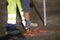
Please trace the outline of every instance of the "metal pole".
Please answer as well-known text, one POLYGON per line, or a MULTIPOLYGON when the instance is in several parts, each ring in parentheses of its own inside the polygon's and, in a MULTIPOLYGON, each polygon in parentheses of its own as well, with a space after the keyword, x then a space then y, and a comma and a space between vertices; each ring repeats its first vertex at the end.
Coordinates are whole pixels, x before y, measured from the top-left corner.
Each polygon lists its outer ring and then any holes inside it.
POLYGON ((44 16, 44 26, 48 25, 47 24, 46 19, 46 0, 43 0, 43 4, 44 16))

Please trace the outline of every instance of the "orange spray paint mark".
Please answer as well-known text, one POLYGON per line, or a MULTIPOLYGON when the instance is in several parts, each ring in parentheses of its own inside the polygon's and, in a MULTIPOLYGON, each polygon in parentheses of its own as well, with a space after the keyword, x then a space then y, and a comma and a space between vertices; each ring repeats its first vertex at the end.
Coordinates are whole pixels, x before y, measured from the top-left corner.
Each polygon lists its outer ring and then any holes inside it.
POLYGON ((41 30, 37 28, 36 27, 33 31, 37 33, 40 32, 48 32, 48 30, 41 30))
POLYGON ((32 36, 30 37, 37 35, 33 32, 32 31, 24 33, 24 36, 32 36))
POLYGON ((47 33, 49 31, 47 30, 41 30, 37 28, 36 28, 31 31, 26 31, 28 32, 24 33, 24 36, 35 36, 39 33, 44 32, 42 33, 47 33))

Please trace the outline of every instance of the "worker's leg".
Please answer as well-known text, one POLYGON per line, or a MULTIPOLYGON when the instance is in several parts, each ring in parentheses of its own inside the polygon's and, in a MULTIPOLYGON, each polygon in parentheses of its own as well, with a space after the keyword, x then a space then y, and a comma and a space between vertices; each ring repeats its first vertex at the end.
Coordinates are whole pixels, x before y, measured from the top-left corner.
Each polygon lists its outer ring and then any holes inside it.
POLYGON ((7 30, 10 31, 14 30, 16 25, 15 26, 16 22, 16 4, 15 0, 7 0, 8 4, 7 9, 8 15, 7 22, 8 26, 7 24, 7 30))
POLYGON ((26 21, 26 29, 31 28, 30 26, 36 26, 38 25, 35 23, 34 23, 31 25, 30 17, 29 12, 30 14, 30 0, 21 0, 21 1, 23 8, 24 14, 26 21))
POLYGON ((30 27, 30 23, 29 12, 30 8, 29 7, 30 0, 21 0, 22 5, 23 9, 24 15, 26 21, 26 25, 25 29, 29 29, 30 27))

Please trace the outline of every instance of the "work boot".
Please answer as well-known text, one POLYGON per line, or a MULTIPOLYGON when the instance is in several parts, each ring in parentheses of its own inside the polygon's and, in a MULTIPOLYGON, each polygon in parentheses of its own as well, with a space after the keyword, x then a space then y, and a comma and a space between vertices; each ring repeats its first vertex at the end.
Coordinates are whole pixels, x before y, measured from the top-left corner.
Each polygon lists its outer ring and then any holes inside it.
POLYGON ((39 25, 36 23, 32 23, 31 21, 30 26, 33 27, 37 27, 39 25))
POLYGON ((37 23, 34 23, 30 21, 26 21, 26 24, 28 28, 35 27, 39 26, 38 25, 37 23))
POLYGON ((26 21, 26 24, 25 29, 30 31, 31 29, 31 27, 37 27, 39 25, 35 23, 33 23, 30 21, 26 21))

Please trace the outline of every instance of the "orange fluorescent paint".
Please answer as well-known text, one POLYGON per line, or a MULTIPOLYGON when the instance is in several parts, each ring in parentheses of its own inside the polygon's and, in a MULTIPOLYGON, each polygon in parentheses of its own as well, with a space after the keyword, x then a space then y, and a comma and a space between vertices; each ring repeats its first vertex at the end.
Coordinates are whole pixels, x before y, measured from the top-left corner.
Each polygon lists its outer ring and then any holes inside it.
POLYGON ((37 28, 36 27, 33 31, 37 33, 42 32, 48 32, 48 30, 41 30, 37 28))
POLYGON ((31 30, 31 32, 28 32, 24 33, 24 36, 35 36, 35 32, 34 34, 31 30))
POLYGON ((29 33, 25 33, 24 36, 35 36, 35 34, 29 33))
POLYGON ((39 33, 44 32, 42 33, 47 32, 49 31, 47 30, 40 30, 37 28, 33 29, 32 31, 28 31, 28 29, 26 33, 24 33, 24 36, 35 36, 39 33))
POLYGON ((48 32, 48 30, 41 30, 38 32, 48 32))

